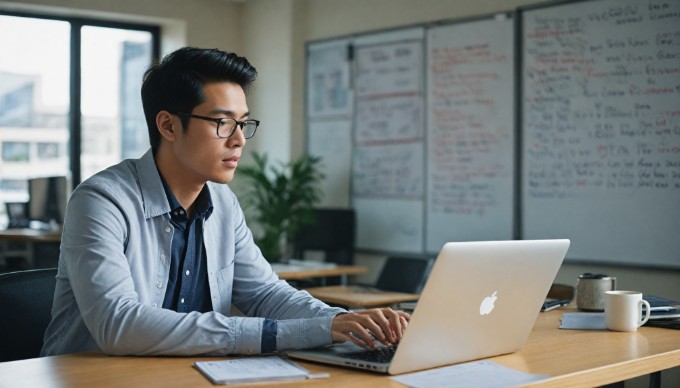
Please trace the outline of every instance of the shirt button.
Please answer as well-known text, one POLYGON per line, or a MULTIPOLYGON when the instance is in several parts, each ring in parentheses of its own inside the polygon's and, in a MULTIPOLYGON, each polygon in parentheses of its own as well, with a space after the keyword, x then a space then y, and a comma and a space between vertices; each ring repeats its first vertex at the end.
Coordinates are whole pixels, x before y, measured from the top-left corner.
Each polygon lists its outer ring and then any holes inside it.
POLYGON ((179 214, 184 214, 184 212, 185 211, 181 210, 180 209, 179 214))
POLYGON ((157 307, 157 304, 155 303, 152 304, 153 307, 157 307))
POLYGON ((165 254, 161 254, 160 257, 161 259, 165 259, 166 258, 165 254))
POLYGON ((162 281, 161 283, 160 281, 156 283, 156 287, 160 289, 161 288, 163 287, 162 281))
POLYGON ((165 231, 169 233, 173 230, 169 227, 166 227, 165 230, 165 231))
POLYGON ((187 277, 188 276, 190 275, 190 271, 188 270, 187 269, 185 273, 187 277))
POLYGON ((181 298, 180 303, 184 304, 182 303, 184 303, 184 298, 181 298))

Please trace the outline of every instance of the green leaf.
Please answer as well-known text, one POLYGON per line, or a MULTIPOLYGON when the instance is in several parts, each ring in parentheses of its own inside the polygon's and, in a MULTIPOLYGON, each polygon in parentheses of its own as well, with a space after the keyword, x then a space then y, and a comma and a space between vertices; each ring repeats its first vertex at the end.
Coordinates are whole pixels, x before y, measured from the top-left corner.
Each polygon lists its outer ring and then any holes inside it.
POLYGON ((290 241, 301 226, 315 222, 313 209, 321 200, 323 194, 319 186, 324 177, 321 171, 321 158, 306 154, 288 163, 270 163, 266 154, 253 152, 254 165, 239 167, 239 175, 245 178, 246 182, 245 196, 241 201, 249 214, 251 214, 262 230, 255 238, 256 243, 261 250, 265 258, 271 261, 278 261, 282 256, 282 241, 290 241))

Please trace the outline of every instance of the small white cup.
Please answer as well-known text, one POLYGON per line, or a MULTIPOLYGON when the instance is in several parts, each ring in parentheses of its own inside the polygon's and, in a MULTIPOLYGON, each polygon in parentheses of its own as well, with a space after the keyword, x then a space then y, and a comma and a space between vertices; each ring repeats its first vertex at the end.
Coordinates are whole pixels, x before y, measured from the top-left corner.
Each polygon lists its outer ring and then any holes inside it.
POLYGON ((609 330, 616 331, 623 331, 627 332, 634 331, 639 327, 648 321, 650 314, 650 306, 648 302, 642 299, 642 293, 633 291, 605 291, 605 315, 606 325, 609 330), (642 306, 647 306, 643 317, 642 306))

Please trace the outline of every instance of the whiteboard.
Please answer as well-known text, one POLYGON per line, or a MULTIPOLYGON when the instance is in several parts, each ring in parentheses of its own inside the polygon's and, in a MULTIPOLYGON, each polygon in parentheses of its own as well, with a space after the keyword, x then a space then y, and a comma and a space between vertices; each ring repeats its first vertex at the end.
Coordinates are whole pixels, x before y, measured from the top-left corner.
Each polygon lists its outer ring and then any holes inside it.
POLYGON ((522 82, 523 96, 522 112, 523 134, 522 234, 524 238, 569 238, 573 241, 567 258, 622 264, 642 264, 647 266, 680 267, 680 1, 607 0, 568 4, 524 12, 522 20, 523 56, 522 82))
POLYGON ((350 203, 349 192, 350 182, 352 153, 351 146, 351 120, 320 121, 311 121, 308 126, 308 154, 321 157, 321 170, 324 176, 320 186, 323 196, 319 206, 333 208, 348 208, 350 203))
POLYGON ((361 97, 386 98, 407 94, 422 92, 422 40, 416 41, 386 43, 381 45, 357 46, 355 62, 356 86, 356 96, 361 97))
POLYGON ((352 94, 350 88, 350 63, 348 59, 349 39, 340 40, 307 45, 307 118, 317 118, 340 115, 350 115, 352 106, 352 94))
POLYGON ((350 60, 348 54, 350 39, 338 39, 319 43, 312 43, 307 46, 307 85, 306 96, 307 154, 321 157, 321 169, 324 176, 320 186, 323 195, 319 207, 346 208, 350 206, 350 180, 351 172, 353 92, 351 88, 350 60))
POLYGON ((413 143, 376 145, 369 147, 357 147, 353 156, 354 165, 353 172, 353 192, 355 197, 368 196, 406 198, 422 201, 424 183, 423 143, 413 143))
POLYGON ((353 202, 357 218, 357 236, 356 245, 364 249, 386 252, 405 253, 421 253, 423 244, 423 202, 417 200, 399 199, 355 198, 353 202))
POLYGON ((438 252, 445 242, 453 241, 513 239, 513 217, 515 162, 515 122, 514 57, 513 20, 508 18, 480 20, 442 26, 427 30, 427 98, 428 102, 427 151, 427 189, 426 248, 428 252, 438 252))
POLYGON ((423 245, 425 165, 424 152, 424 77, 423 28, 418 28, 363 37, 355 41, 353 79, 355 94, 355 106, 353 118, 354 140, 352 171, 352 202, 357 214, 357 248, 390 252, 422 253, 423 245))
POLYGON ((385 142, 421 141, 423 137, 424 124, 423 119, 423 103, 422 96, 419 93, 394 97, 388 98, 364 99, 356 107, 356 127, 355 136, 357 143, 361 144, 385 142))

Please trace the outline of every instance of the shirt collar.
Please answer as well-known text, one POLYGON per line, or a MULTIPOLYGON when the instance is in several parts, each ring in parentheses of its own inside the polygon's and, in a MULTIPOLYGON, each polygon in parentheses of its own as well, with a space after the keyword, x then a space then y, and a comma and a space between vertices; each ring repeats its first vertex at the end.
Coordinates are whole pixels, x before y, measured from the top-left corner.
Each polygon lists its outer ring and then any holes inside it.
POLYGON ((157 168, 152 150, 150 148, 140 159, 136 160, 134 164, 144 208, 144 212, 145 218, 149 218, 158 216, 162 214, 166 214, 170 211, 168 201, 162 187, 162 183, 160 174, 157 168))
MULTIPOLYGON (((198 196, 195 203, 195 212, 194 217, 206 220, 209 218, 213 211, 213 205, 209 188, 206 183, 198 196)), ((178 214, 184 214, 185 210, 178 201, 173 193, 170 189, 166 181, 160 173, 159 174, 170 208, 171 216, 172 218, 178 214)))

